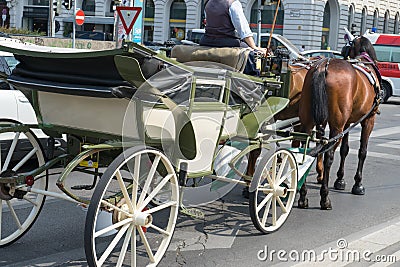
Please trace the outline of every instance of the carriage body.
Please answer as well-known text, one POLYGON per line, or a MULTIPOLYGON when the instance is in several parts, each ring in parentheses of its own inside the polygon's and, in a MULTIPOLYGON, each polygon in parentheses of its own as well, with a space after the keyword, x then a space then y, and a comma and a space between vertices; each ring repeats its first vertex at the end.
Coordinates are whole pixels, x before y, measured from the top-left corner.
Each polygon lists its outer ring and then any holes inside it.
MULTIPOLYGON (((216 169, 216 160, 239 147, 238 153, 229 156, 229 160, 220 159, 219 165, 228 165, 240 178, 246 175, 235 167, 238 161, 260 147, 268 148, 271 141, 265 141, 267 134, 260 134, 260 127, 288 104, 289 100, 278 96, 286 94, 281 82, 274 78, 258 78, 244 75, 232 68, 208 62, 183 64, 133 43, 126 43, 121 49, 101 51, 81 51, 39 47, 19 43, 9 44, 5 41, 0 43, 1 49, 12 52, 20 62, 8 80, 14 87, 29 95, 38 119, 38 125, 23 125, 19 123, 0 122, 0 134, 9 131, 15 132, 16 139, 24 133, 34 146, 29 156, 36 155, 39 167, 21 174, 16 167, 0 177, 0 205, 5 200, 8 205, 13 198, 24 198, 26 194, 37 201, 25 223, 8 236, 0 239, 0 247, 13 243, 25 233, 35 221, 44 203, 44 196, 51 196, 69 200, 89 208, 85 230, 85 250, 89 266, 102 266, 109 253, 108 249, 98 255, 96 242, 104 243, 103 238, 118 232, 116 239, 128 233, 123 242, 119 260, 124 260, 129 241, 134 254, 140 255, 136 250, 136 232, 140 235, 150 265, 155 265, 161 260, 171 240, 182 199, 182 189, 186 184, 186 178, 199 178, 210 175, 216 179, 231 181, 232 177, 221 177, 216 169), (68 140, 68 149, 66 154, 46 160, 30 129, 36 126, 53 138, 66 133, 68 140), (93 187, 82 186, 76 188, 95 190, 89 199, 78 196, 66 186, 65 180, 76 168, 87 172, 94 167, 93 187), (47 190, 48 174, 42 175, 45 170, 68 158, 67 164, 56 183, 63 193, 57 194, 47 190), (158 239, 156 249, 147 244, 146 231, 152 231, 149 237, 158 239), (98 230, 103 214, 112 225, 98 230), (163 226, 154 224, 160 210, 163 226), (101 161, 98 153, 115 156, 101 161), (30 177, 45 177, 36 181, 30 177)), ((275 231, 283 224, 292 206, 297 188, 297 171, 296 160, 289 150, 280 150, 260 160, 253 179, 249 177, 244 181, 234 180, 239 184, 252 188, 251 215, 253 222, 261 232, 275 231), (266 226, 265 212, 258 205, 257 194, 275 194, 283 199, 286 206, 284 213, 272 216, 272 222, 266 226), (264 172, 275 168, 277 185, 269 185, 274 191, 262 189, 265 179, 264 172)), ((4 169, 8 169, 10 157, 0 161, 4 169)), ((136 266, 136 259, 131 258, 131 266, 136 266)))

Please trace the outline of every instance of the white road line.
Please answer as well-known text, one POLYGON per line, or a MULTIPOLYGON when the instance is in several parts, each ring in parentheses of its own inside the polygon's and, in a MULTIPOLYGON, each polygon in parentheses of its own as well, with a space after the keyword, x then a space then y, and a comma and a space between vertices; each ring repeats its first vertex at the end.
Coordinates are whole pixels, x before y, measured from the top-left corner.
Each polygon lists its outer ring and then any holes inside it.
MULTIPOLYGON (((382 153, 378 152, 368 151, 367 153, 367 157, 383 158, 385 159, 396 160, 400 160, 400 156, 386 153, 382 153)), ((350 148, 349 153, 354 155, 358 155, 358 150, 356 149, 351 149, 350 148)))
MULTIPOLYGON (((311 251, 317 256, 311 261, 302 261, 297 263, 290 260, 273 265, 276 266, 294 266, 298 267, 305 266, 318 266, 331 267, 346 266, 358 262, 358 257, 364 266, 371 265, 375 267, 386 266, 393 264, 393 261, 384 263, 374 261, 380 256, 391 257, 392 260, 395 259, 397 264, 400 260, 400 250, 390 255, 383 255, 382 251, 386 248, 399 242, 400 242, 400 216, 392 220, 347 236, 338 240, 330 242, 320 247, 311 249, 307 249, 307 253, 311 251), (341 244, 345 244, 343 249, 339 247, 339 240, 342 240, 341 244), (363 259, 372 260, 368 262, 363 259), (330 255, 329 251, 333 251, 330 255)), ((309 259, 310 257, 300 258, 300 260, 309 259)), ((298 251, 300 257, 304 251, 298 251)), ((285 258, 289 258, 287 254, 285 258)))

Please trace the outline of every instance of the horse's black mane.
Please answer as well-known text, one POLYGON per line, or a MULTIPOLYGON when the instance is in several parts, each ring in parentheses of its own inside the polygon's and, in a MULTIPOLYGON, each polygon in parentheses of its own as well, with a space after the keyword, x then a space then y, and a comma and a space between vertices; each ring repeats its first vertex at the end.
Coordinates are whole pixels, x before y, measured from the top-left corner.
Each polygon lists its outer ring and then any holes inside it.
POLYGON ((369 40, 369 39, 363 36, 359 37, 358 37, 353 40, 354 44, 353 43, 352 49, 354 49, 355 56, 362 55, 360 54, 364 52, 366 53, 375 61, 377 61, 377 58, 375 50, 372 44, 369 40))

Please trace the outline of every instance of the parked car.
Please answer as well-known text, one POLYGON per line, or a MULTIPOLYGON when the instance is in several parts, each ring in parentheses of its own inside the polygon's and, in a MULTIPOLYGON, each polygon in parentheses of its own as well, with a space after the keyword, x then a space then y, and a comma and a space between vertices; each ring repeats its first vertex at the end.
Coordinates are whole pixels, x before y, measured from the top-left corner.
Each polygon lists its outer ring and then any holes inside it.
POLYGON ((343 57, 341 54, 341 52, 333 50, 307 50, 303 52, 300 53, 305 57, 307 58, 314 57, 323 57, 334 58, 338 58, 343 59, 343 57))

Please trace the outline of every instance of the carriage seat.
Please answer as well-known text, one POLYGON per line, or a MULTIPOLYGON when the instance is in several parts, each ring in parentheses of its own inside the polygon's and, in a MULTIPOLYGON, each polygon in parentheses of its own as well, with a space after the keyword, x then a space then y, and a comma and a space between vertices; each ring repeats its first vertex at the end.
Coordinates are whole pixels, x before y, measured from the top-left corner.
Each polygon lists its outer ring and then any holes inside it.
POLYGON ((208 61, 220 63, 231 67, 240 72, 244 71, 251 49, 250 48, 230 47, 223 47, 219 48, 215 47, 199 46, 181 45, 177 45, 172 48, 171 53, 171 57, 182 63, 194 61, 208 61))

